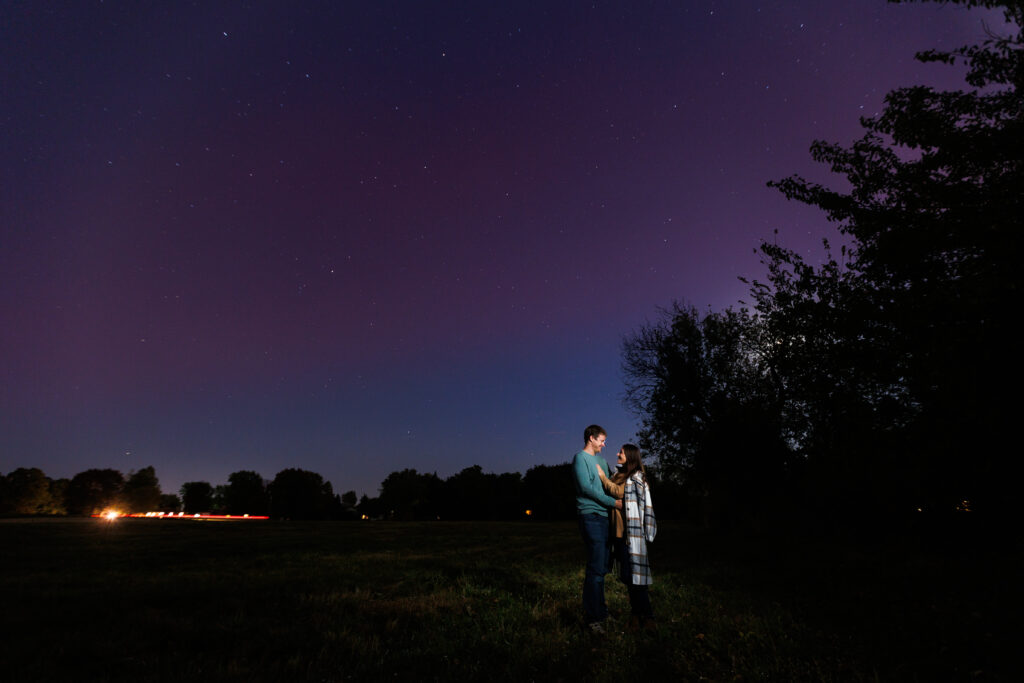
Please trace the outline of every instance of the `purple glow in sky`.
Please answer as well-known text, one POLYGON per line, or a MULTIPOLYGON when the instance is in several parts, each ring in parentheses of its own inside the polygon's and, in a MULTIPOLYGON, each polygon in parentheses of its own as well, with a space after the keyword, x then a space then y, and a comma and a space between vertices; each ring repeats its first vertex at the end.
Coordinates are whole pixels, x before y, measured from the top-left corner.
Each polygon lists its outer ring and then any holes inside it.
POLYGON ((933 4, 891 5, 879 0, 800 2, 416 3, 290 3, 10 2, 0 10, 0 469, 35 466, 58 478, 97 466, 129 471, 153 465, 167 493, 194 479, 219 484, 240 468, 271 478, 286 466, 319 471, 335 488, 373 495, 388 472, 408 467, 447 476, 474 463, 497 473, 566 461, 579 449, 584 426, 600 422, 614 445, 633 439, 638 422, 621 406, 620 340, 675 299, 719 311, 747 295, 737 276, 763 276, 754 248, 778 228, 780 241, 813 254, 833 230, 820 214, 786 200, 764 183, 795 173, 826 180, 807 152, 814 138, 847 143, 860 136, 858 117, 879 112, 886 92, 903 84, 961 88, 961 69, 914 62, 915 51, 978 42, 989 14, 933 4))

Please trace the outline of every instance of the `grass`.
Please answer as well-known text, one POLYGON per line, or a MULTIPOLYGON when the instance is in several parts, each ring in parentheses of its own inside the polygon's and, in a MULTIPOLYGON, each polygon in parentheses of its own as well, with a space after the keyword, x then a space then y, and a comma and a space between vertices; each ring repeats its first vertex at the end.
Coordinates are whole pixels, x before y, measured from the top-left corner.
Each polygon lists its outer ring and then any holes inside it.
POLYGON ((11 520, 0 522, 0 631, 0 674, 9 681, 361 681, 365 680, 612 681, 855 681, 1019 681, 1021 672, 1014 657, 1018 629, 1007 628, 1020 610, 1020 554, 984 549, 938 553, 897 544, 854 547, 773 539, 726 539, 700 533, 684 524, 663 522, 652 555, 656 582, 650 593, 661 628, 652 637, 623 632, 629 609, 624 588, 608 576, 608 606, 619 615, 609 635, 600 639, 581 629, 582 542, 573 523, 372 523, 202 522, 146 520, 11 520))

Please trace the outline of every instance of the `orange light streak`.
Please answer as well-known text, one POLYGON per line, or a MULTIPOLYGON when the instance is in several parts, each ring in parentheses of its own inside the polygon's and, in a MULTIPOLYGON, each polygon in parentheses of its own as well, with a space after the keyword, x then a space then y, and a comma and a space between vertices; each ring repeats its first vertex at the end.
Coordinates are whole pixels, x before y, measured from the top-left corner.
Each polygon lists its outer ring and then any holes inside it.
POLYGON ((105 519, 111 521, 118 518, 135 518, 189 520, 196 521, 237 521, 268 520, 270 516, 258 515, 219 515, 204 513, 189 514, 181 513, 148 512, 144 513, 121 513, 114 511, 106 511, 99 514, 92 515, 92 517, 105 519))

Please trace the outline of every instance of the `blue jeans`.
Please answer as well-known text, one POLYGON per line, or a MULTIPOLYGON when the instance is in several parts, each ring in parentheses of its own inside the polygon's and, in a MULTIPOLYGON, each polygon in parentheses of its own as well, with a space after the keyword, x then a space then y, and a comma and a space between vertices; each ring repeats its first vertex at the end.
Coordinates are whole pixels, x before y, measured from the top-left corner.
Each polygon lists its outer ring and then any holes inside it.
POLYGON ((608 617, 604 591, 604 577, 608 570, 610 556, 609 529, 609 520, 607 516, 591 513, 578 515, 579 526, 587 554, 583 593, 583 612, 588 623, 602 621, 608 617))

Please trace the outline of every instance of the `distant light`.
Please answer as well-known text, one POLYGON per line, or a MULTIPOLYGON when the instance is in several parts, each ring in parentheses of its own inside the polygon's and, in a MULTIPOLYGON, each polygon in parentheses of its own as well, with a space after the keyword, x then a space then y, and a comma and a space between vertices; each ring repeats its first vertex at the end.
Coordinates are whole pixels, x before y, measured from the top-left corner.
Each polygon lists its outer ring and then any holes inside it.
POLYGON ((111 520, 119 518, 164 519, 176 519, 226 521, 268 520, 270 516, 245 514, 243 515, 228 515, 201 513, 196 513, 186 516, 184 512, 161 512, 127 513, 111 510, 107 510, 100 514, 94 514, 93 517, 111 520))
POLYGON ((527 516, 531 516, 532 514, 532 510, 530 509, 526 509, 525 511, 525 515, 527 516))

